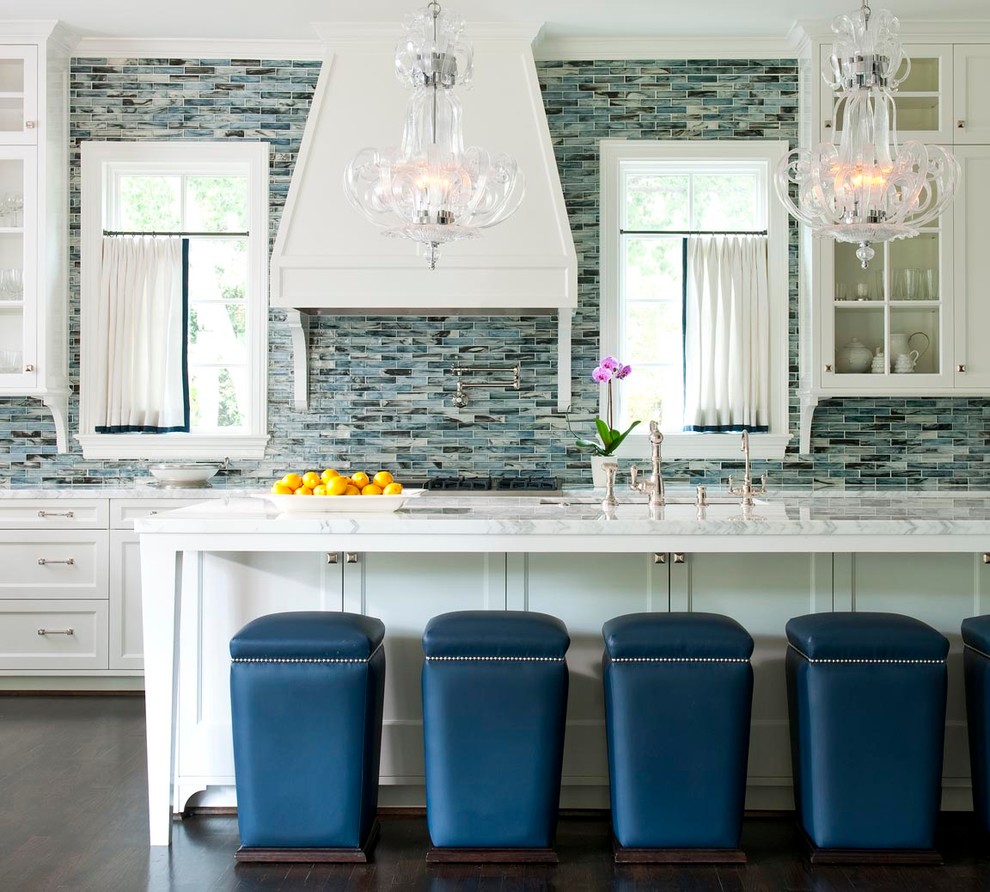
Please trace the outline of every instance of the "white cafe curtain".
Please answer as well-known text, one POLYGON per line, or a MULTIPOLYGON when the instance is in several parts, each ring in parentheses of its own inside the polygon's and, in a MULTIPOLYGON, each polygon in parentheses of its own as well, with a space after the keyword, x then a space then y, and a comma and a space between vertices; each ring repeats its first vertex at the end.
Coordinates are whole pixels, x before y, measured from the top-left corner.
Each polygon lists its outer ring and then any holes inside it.
POLYGON ((183 275, 183 245, 180 237, 136 236, 116 236, 103 238, 98 324, 106 336, 106 348, 99 356, 97 379, 99 399, 97 433, 189 431, 188 384, 186 365, 186 316, 183 275))
POLYGON ((711 432, 748 430, 757 432, 769 430, 769 308, 766 236, 749 235, 717 236, 693 236, 686 239, 684 335, 685 377, 685 430, 711 432))

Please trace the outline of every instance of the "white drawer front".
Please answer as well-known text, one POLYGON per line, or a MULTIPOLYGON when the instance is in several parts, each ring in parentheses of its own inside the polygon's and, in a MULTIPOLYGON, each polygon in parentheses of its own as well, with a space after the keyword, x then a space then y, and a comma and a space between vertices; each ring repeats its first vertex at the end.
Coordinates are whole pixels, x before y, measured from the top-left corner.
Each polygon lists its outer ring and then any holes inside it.
POLYGON ((110 504, 110 528, 115 529, 123 529, 132 530, 136 519, 157 515, 169 511, 199 503, 202 499, 113 499, 110 504))
POLYGON ((55 600, 51 601, 0 601, 0 670, 57 670, 108 669, 108 607, 105 601, 76 601, 55 600))
POLYGON ((106 600, 108 596, 108 533, 104 531, 65 531, 47 532, 38 531, 8 531, 0 534, 0 566, 4 569, 0 579, 0 599, 91 599, 106 600))
POLYGON ((108 499, 26 499, 0 498, 0 529, 106 529, 108 525, 108 499))

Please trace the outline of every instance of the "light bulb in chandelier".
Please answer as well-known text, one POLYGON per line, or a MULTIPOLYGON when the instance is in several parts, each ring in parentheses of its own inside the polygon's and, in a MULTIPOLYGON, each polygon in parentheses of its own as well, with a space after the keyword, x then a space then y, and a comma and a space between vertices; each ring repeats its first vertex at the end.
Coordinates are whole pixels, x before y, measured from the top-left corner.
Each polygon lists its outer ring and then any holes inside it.
POLYGON ((833 112, 834 129, 840 133, 839 144, 827 143, 811 149, 796 149, 783 159, 774 177, 777 194, 793 217, 810 226, 815 234, 858 245, 856 255, 865 269, 876 254, 871 244, 913 237, 942 213, 954 196, 960 174, 959 164, 947 150, 913 140, 900 144, 897 134, 894 93, 910 72, 910 61, 904 54, 898 36, 899 22, 887 9, 874 14, 865 0, 860 11, 836 19, 831 27, 836 37, 826 77, 831 87, 838 91, 833 112))
POLYGON ((464 148, 461 104, 452 91, 470 80, 473 72, 472 47, 461 38, 462 25, 443 14, 438 3, 433 3, 406 22, 406 36, 398 45, 395 58, 396 77, 414 91, 407 104, 402 139, 398 146, 382 149, 367 148, 358 153, 344 171, 344 190, 351 204, 388 236, 408 239, 418 243, 434 269, 442 246, 452 241, 477 237, 482 230, 500 223, 517 210, 524 195, 524 178, 515 161, 506 154, 493 154, 477 146, 464 148))

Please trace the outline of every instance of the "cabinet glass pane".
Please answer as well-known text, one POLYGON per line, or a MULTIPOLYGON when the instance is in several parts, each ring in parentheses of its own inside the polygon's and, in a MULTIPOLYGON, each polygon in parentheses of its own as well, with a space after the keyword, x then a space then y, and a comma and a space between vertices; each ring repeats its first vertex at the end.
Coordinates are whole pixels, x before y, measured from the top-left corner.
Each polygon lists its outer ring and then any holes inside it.
POLYGON ((22 59, 15 58, 11 59, 0 59, 0 131, 11 132, 20 132, 24 130, 24 63, 22 59))
POLYGON ((892 373, 899 374, 920 373, 935 374, 940 372, 939 340, 939 314, 937 308, 910 308, 894 307, 891 311, 889 362, 892 373))
POLYGON ((923 233, 914 238, 895 241, 889 245, 891 301, 913 300, 938 300, 940 295, 939 242, 939 234, 933 231, 923 233))
POLYGON ((883 258, 882 246, 878 246, 877 257, 866 270, 862 269, 860 262, 855 255, 858 245, 847 243, 835 243, 835 292, 834 297, 836 301, 878 301, 884 299, 883 258))
POLYGON ((908 77, 903 80, 899 88, 900 92, 937 92, 940 88, 940 68, 938 58, 915 58, 911 60, 911 67, 908 77))
POLYGON ((930 96, 912 96, 898 95, 895 99, 895 105, 897 113, 897 128, 899 132, 910 131, 934 131, 938 129, 939 121, 939 98, 930 96))
POLYGON ((24 295, 24 234, 23 230, 24 164, 21 159, 0 159, 0 374, 21 373, 23 365, 24 333, 23 303, 24 295))
POLYGON ((859 303, 845 307, 837 307, 835 313, 835 370, 837 374, 868 374, 872 372, 872 361, 878 347, 882 348, 884 341, 884 309, 880 306, 871 306, 859 303))

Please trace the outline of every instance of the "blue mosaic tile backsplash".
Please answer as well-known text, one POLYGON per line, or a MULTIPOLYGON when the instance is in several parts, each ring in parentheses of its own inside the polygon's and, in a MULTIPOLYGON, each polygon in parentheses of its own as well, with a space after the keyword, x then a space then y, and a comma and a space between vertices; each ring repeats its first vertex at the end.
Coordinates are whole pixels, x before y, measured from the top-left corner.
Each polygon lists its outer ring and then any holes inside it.
MULTIPOLYGON (((238 462, 217 481, 233 485, 267 482, 287 468, 303 466, 386 467, 417 478, 439 469, 469 473, 532 468, 551 471, 570 483, 588 483, 588 466, 554 407, 556 320, 552 317, 314 317, 310 333, 311 407, 306 413, 292 409, 289 336, 281 312, 270 313, 269 368, 269 454, 263 462, 238 462), (456 411, 450 403, 454 382, 445 369, 458 364, 509 365, 522 364, 522 390, 474 390, 468 408, 456 411)), ((598 358, 598 139, 605 137, 656 139, 797 138, 797 71, 793 60, 697 60, 544 62, 538 65, 550 127, 579 258, 579 307, 573 324, 574 416, 590 420, 597 411, 597 391, 589 376, 598 358)), ((273 143, 270 232, 275 234, 319 71, 319 62, 238 59, 75 59, 71 76, 71 189, 70 376, 78 387, 78 237, 80 140, 203 139, 262 139, 273 143)), ((973 399, 844 399, 821 404, 815 415, 812 456, 789 452, 783 462, 766 463, 771 482, 785 486, 986 487, 990 401, 973 399)), ((73 441, 71 454, 56 455, 54 426, 46 409, 30 400, 0 400, 0 480, 16 485, 125 484, 146 474, 141 462, 84 461, 73 441)), ((740 468, 737 462, 676 462, 666 468, 669 479, 718 484, 740 468)), ((797 314, 791 307, 791 385, 796 384, 797 314)), ((76 430, 77 399, 70 404, 70 430, 76 430)), ((796 406, 792 397, 791 427, 796 436, 796 406)))

